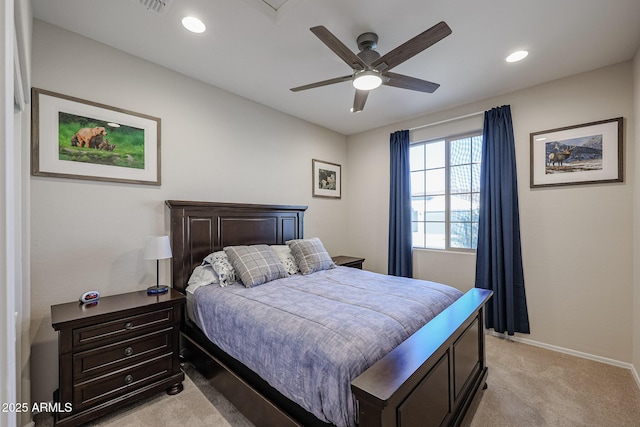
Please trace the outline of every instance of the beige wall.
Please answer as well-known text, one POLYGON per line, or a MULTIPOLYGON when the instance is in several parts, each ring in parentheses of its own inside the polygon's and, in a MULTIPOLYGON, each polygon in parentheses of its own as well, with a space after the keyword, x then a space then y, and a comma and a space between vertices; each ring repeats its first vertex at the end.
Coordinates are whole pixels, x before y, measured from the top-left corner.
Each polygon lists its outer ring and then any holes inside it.
MULTIPOLYGON (((632 361, 633 279, 633 248, 632 217, 635 148, 634 141, 633 70, 631 61, 405 122, 348 137, 349 179, 348 221, 350 252, 367 258, 365 268, 384 273, 387 269, 389 134, 395 130, 411 128, 507 104, 511 105, 516 143, 522 242, 525 282, 531 326, 530 340, 627 363, 632 361), (620 116, 625 117, 625 183, 529 189, 529 133, 620 116)), ((414 253, 414 269, 417 277, 447 283, 465 290, 474 286, 475 256, 416 249, 414 253)))
MULTIPOLYGON (((56 337, 51 327, 50 305, 75 300, 86 290, 95 289, 106 295, 144 289, 155 282, 155 264, 142 259, 145 235, 169 232, 165 223, 164 200, 171 199, 309 205, 305 219, 306 236, 320 236, 331 253, 345 252, 346 237, 346 180, 343 176, 343 200, 315 199, 311 197, 311 166, 313 157, 346 166, 346 138, 340 135, 215 88, 40 21, 35 21, 33 45, 33 86, 162 118, 162 187, 35 177, 31 178, 32 386, 32 401, 49 401, 57 382, 56 337)), ((166 262, 161 277, 167 277, 169 267, 166 262)))

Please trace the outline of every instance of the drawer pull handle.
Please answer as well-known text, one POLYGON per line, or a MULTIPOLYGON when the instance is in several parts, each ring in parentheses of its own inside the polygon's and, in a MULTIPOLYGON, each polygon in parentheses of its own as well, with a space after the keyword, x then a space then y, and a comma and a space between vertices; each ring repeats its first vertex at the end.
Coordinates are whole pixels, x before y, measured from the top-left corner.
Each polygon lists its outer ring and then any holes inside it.
POLYGON ((125 356, 131 356, 133 353, 134 352, 132 348, 130 347, 126 347, 128 348, 125 348, 124 352, 125 356))
POLYGON ((132 383, 133 382, 133 378, 132 375, 127 375, 124 380, 125 384, 127 384, 127 385, 132 383))
POLYGON ((125 329, 127 329, 128 330, 133 328, 133 324, 132 322, 128 322, 124 325, 125 329))

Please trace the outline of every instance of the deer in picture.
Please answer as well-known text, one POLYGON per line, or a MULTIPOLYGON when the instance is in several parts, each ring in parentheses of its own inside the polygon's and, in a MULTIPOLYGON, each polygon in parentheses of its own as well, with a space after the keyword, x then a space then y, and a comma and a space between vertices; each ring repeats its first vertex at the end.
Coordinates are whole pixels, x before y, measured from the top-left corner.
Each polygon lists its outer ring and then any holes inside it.
POLYGON ((575 148, 575 146, 571 147, 569 147, 562 151, 554 153, 550 153, 549 156, 549 165, 553 165, 554 167, 557 163, 559 166, 563 166, 563 162, 568 158, 570 157, 572 152, 575 148))

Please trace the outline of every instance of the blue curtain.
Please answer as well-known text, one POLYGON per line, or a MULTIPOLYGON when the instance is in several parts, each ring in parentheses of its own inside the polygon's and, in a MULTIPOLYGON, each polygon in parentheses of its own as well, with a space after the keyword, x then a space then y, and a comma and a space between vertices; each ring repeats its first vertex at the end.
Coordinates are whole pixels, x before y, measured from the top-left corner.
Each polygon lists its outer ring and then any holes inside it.
POLYGON ((525 292, 522 262, 517 187, 515 145, 510 106, 506 105, 485 112, 484 119, 482 158, 480 181, 480 205, 475 287, 494 291, 493 298, 486 304, 486 326, 498 332, 512 335, 516 332, 529 333, 529 323, 525 292))
POLYGON ((412 240, 411 215, 410 168, 410 143, 408 130, 401 130, 391 134, 390 139, 390 192, 389 215, 389 238, 388 261, 388 274, 403 277, 412 277, 412 240))

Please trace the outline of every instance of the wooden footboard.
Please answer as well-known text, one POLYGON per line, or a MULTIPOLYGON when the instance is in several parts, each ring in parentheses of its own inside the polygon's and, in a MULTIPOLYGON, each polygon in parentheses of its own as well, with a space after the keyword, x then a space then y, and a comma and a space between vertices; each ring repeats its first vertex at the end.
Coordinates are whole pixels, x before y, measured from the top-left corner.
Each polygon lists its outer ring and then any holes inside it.
POLYGON ((352 390, 359 403, 359 425, 363 427, 383 427, 400 426, 404 427, 449 426, 459 426, 478 391, 485 383, 487 374, 484 343, 484 305, 493 294, 490 290, 472 289, 457 301, 353 381, 352 390))

